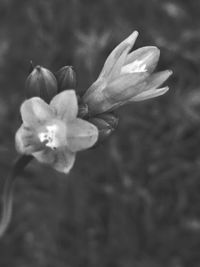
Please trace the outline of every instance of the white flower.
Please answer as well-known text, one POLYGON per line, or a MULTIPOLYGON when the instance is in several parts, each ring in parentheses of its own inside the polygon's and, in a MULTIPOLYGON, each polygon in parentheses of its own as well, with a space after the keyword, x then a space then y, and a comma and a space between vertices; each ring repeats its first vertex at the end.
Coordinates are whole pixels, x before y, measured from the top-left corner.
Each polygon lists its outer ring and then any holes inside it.
POLYGON ((78 111, 78 107, 76 95, 73 90, 68 90, 56 95, 51 101, 49 105, 40 98, 38 97, 34 97, 27 100, 21 105, 21 114, 23 122, 22 126, 19 129, 16 134, 16 147, 19 153, 23 154, 32 155, 39 161, 50 165, 55 169, 61 172, 68 173, 74 164, 76 152, 82 150, 92 147, 98 139, 98 130, 94 125, 84 120, 77 118, 78 111))

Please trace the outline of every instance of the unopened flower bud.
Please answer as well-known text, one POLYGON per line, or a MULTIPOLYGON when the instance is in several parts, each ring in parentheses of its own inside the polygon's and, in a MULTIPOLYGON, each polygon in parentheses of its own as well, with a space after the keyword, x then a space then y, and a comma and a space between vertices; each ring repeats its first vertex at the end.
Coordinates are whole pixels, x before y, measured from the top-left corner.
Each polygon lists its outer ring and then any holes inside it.
POLYGON ((96 126, 99 132, 98 139, 97 143, 101 143, 102 142, 108 137, 109 137, 114 130, 114 128, 109 125, 106 121, 100 118, 94 117, 96 118, 90 118, 89 121, 90 122, 96 126))
POLYGON ((70 66, 65 66, 58 70, 58 73, 57 71, 56 75, 58 86, 58 91, 60 92, 69 89, 76 89, 76 74, 72 67, 70 66))
POLYGON ((53 97, 57 94, 57 82, 55 77, 52 72, 45 68, 40 66, 36 66, 33 70, 28 77, 26 81, 26 97, 29 98, 34 97, 36 96, 41 98, 47 102, 48 103, 50 102, 53 97))
POLYGON ((100 118, 107 122, 110 126, 114 130, 117 128, 119 119, 112 113, 105 113, 98 116, 98 118, 100 118))

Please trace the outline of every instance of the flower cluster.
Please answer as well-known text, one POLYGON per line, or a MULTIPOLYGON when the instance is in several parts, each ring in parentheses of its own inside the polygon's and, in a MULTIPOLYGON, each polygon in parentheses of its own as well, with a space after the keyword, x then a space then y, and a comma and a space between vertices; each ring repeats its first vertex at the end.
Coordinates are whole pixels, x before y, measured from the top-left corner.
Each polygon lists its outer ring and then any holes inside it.
POLYGON ((23 102, 20 110, 23 123, 16 134, 16 148, 19 153, 33 156, 39 161, 50 165, 55 169, 61 172, 68 173, 74 164, 76 152, 81 150, 88 149, 98 142, 104 140, 116 129, 118 120, 116 116, 110 112, 120 106, 135 101, 139 101, 165 94, 169 87, 160 87, 172 73, 168 70, 152 74, 159 59, 159 51, 157 47, 143 47, 129 53, 138 35, 136 31, 115 48, 108 57, 98 78, 85 93, 82 98, 77 96, 75 92, 76 88, 76 76, 74 70, 69 66, 62 67, 55 75, 48 69, 38 66, 33 69, 26 81, 26 94, 28 99, 23 102))

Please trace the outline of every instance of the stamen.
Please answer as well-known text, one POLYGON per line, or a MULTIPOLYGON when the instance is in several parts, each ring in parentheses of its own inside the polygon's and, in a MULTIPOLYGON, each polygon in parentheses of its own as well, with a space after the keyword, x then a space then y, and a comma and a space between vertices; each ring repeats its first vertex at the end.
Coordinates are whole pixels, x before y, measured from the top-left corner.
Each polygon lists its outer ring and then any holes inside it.
POLYGON ((57 138, 56 137, 56 132, 58 131, 58 127, 56 125, 52 125, 50 126, 46 126, 47 131, 46 132, 42 132, 38 134, 38 136, 41 142, 44 143, 45 141, 45 145, 48 147, 53 148, 51 149, 56 149, 58 147, 59 143, 57 138))

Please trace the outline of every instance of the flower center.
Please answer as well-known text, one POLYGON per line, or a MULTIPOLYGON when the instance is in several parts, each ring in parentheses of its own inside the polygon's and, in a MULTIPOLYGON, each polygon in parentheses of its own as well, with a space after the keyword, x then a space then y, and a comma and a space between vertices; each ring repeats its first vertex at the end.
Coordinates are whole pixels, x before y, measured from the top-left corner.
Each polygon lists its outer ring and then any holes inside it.
POLYGON ((56 125, 49 125, 51 126, 46 126, 47 131, 46 132, 42 132, 38 134, 38 136, 41 142, 46 144, 44 145, 47 147, 49 147, 54 150, 58 147, 60 142, 59 141, 57 137, 56 136, 56 135, 58 131, 58 126, 56 125))

